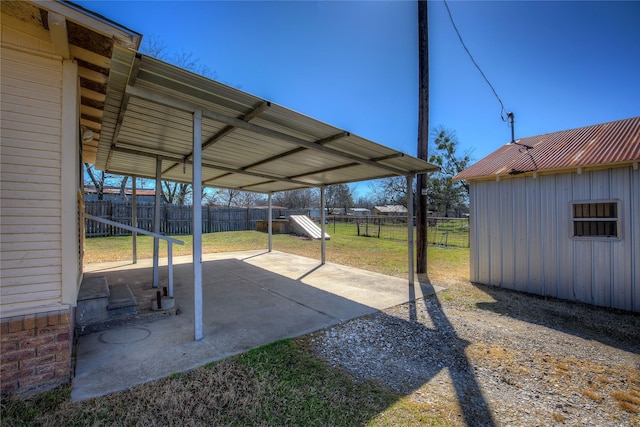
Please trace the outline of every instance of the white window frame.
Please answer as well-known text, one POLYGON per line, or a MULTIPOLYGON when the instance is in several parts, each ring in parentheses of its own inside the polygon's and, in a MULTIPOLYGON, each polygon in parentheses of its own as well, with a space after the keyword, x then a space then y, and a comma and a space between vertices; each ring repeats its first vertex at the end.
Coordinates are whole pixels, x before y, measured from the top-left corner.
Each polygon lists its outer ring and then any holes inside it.
POLYGON ((580 240, 622 240, 621 217, 621 204, 620 200, 612 200, 578 200, 570 202, 570 211, 571 225, 570 229, 572 238, 580 240), (611 236, 607 235, 575 235, 575 228, 576 222, 615 222, 615 226, 616 234, 611 236), (582 204, 615 204, 616 208, 615 216, 607 217, 574 217, 575 210, 574 207, 582 204))

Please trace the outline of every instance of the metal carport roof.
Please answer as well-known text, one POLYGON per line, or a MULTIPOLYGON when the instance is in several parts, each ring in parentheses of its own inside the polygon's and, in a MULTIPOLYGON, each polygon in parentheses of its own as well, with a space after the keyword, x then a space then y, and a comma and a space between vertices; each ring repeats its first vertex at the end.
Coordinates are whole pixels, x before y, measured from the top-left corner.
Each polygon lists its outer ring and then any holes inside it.
POLYGON ((162 159, 162 180, 192 182, 193 129, 193 111, 202 110, 202 184, 206 186, 267 193, 395 176, 405 176, 436 170, 433 165, 236 89, 123 47, 114 46, 100 139, 96 157, 96 167, 107 172, 151 178, 156 177, 156 159, 162 159))
MULTIPOLYGON (((269 202, 271 206, 271 193, 311 187, 321 187, 321 206, 324 198, 324 186, 394 176, 406 176, 409 208, 408 217, 412 217, 412 176, 438 169, 433 165, 241 91, 123 47, 114 46, 96 161, 96 168, 109 172, 156 179, 157 187, 162 180, 193 183, 193 194, 200 194, 202 186, 239 189, 269 194, 269 202)), ((194 318, 195 340, 202 339, 202 211, 193 204, 193 267, 195 311, 194 318)), ((409 284, 413 286, 413 227, 408 227, 408 256, 409 284)), ((158 285, 158 241, 156 237, 154 244, 154 286, 158 285)), ((155 231, 159 234, 159 197, 156 193, 155 231)), ((325 264, 325 238, 321 242, 322 264, 325 264)), ((269 251, 271 251, 271 224, 269 230, 269 251)), ((322 235, 325 221, 321 221, 322 235)))

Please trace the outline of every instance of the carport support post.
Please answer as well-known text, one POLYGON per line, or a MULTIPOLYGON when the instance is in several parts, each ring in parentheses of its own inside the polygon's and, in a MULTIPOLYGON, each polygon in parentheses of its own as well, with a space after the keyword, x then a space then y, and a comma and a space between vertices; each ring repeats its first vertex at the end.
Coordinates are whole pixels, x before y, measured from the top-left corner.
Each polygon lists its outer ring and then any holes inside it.
MULTIPOLYGON (((132 212, 131 223, 132 227, 137 228, 137 178, 134 174, 131 178, 132 178, 132 212)), ((137 232, 133 231, 132 234, 132 263, 137 265, 137 232)))
POLYGON ((192 180, 193 240, 193 258, 194 296, 194 333, 196 341, 201 340, 203 336, 202 264, 202 208, 201 204, 202 184, 202 110, 196 110, 193 114, 193 151, 192 180))
POLYGON ((321 265, 325 265, 326 261, 326 252, 325 229, 325 207, 324 209, 325 203, 325 187, 321 185, 320 190, 320 208, 321 216, 320 214, 321 230, 321 265))
POLYGON ((408 244, 408 269, 409 285, 412 286, 414 285, 414 244, 413 221, 414 210, 413 193, 412 183, 413 181, 413 176, 409 175, 406 177, 407 181, 407 204, 408 244))
MULTIPOLYGON (((155 183, 154 216, 154 233, 160 234, 160 223, 161 201, 161 195, 162 189, 161 184, 162 162, 162 158, 158 157, 156 159, 156 178, 155 183)), ((158 288, 159 272, 159 239, 154 236, 153 269, 153 288, 158 288)))
POLYGON ((272 252, 272 236, 273 232, 272 225, 272 193, 269 193, 268 196, 268 252, 272 252))

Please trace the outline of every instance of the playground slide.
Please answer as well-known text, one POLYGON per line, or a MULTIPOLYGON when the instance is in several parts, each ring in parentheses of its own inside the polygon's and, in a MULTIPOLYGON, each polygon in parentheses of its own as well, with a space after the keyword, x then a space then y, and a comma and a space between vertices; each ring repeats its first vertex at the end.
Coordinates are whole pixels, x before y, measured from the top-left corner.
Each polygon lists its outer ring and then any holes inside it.
MULTIPOLYGON (((320 227, 313 222, 308 216, 304 215, 293 215, 289 216, 291 229, 297 234, 308 237, 312 239, 321 239, 321 231, 320 227)), ((330 236, 325 232, 325 240, 329 240, 330 236)))

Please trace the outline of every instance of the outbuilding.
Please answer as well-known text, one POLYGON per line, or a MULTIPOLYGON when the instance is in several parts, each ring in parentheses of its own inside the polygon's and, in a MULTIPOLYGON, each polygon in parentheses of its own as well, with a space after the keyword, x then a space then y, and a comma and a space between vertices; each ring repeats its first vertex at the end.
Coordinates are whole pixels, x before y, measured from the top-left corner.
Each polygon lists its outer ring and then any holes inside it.
POLYGON ((640 312, 640 117, 628 119, 519 139, 509 143, 457 175, 455 179, 468 181, 470 187, 470 215, 471 281, 530 293, 625 310, 640 312))

